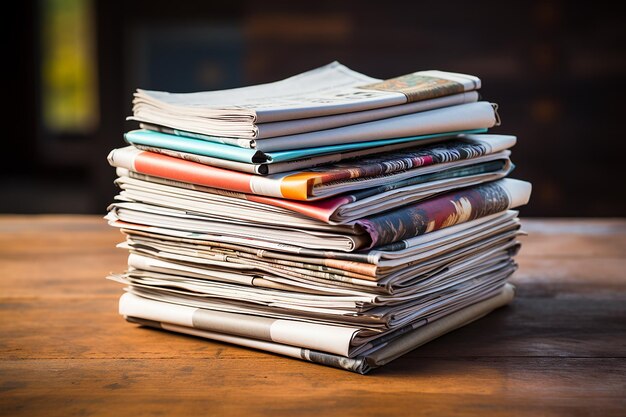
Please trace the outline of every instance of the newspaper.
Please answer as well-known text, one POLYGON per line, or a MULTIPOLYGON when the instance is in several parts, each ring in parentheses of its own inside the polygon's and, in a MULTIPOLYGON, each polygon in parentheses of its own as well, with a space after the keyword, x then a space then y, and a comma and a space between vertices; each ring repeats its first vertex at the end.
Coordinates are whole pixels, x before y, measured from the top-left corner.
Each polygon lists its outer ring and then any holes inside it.
MULTIPOLYGON (((448 310, 417 321, 399 331, 383 333, 362 339, 359 347, 351 349, 350 345, 360 328, 352 326, 336 326, 285 319, 253 316, 235 313, 229 313, 192 307, 171 303, 166 303, 130 293, 123 295, 120 301, 120 315, 144 320, 168 323, 198 330, 245 338, 251 340, 275 343, 318 351, 353 358, 381 349, 393 341, 398 340, 420 328, 455 315, 456 312, 479 305, 503 292, 511 291, 511 287, 506 284, 468 303, 457 305, 448 310)), ((512 293, 507 297, 512 299, 512 293)))
MULTIPOLYGON (((433 314, 451 306, 469 302, 500 286, 516 268, 515 263, 506 260, 502 254, 498 257, 500 264, 490 264, 462 272, 446 281, 447 288, 440 292, 424 290, 424 294, 418 294, 403 303, 399 295, 399 302, 377 303, 370 302, 374 296, 364 293, 348 293, 341 295, 285 290, 283 285, 272 289, 268 287, 250 287, 213 280, 207 280, 195 275, 184 276, 146 270, 132 269, 123 274, 111 275, 109 279, 128 285, 127 291, 151 299, 205 309, 334 325, 358 326, 364 330, 359 333, 359 338, 404 327, 421 316, 433 314)), ((258 277, 256 284, 261 285, 262 278, 258 277)))
POLYGON ((502 249, 515 248, 508 243, 521 233, 516 211, 509 211, 437 231, 408 240, 405 249, 391 250, 372 249, 366 252, 348 253, 310 250, 292 247, 280 247, 275 250, 261 249, 252 246, 178 237, 155 232, 155 228, 137 226, 122 230, 128 239, 118 246, 168 260, 175 260, 235 268, 264 270, 264 266, 273 267, 272 272, 280 275, 280 270, 291 267, 302 275, 336 281, 340 285, 353 284, 376 288, 392 293, 392 285, 404 285, 404 280, 398 275, 408 270, 415 277, 422 273, 430 273, 448 262, 453 263, 476 253, 482 248, 498 247, 502 249), (408 243, 429 237, 421 242, 408 243))
POLYGON ((472 322, 484 316, 494 310, 511 302, 514 296, 514 287, 507 283, 501 292, 489 298, 434 321, 429 322, 418 328, 384 344, 377 346, 355 358, 351 358, 293 346, 195 329, 191 327, 174 325, 167 323, 130 317, 126 317, 128 321, 138 324, 239 345, 266 351, 323 365, 350 371, 361 374, 365 374, 398 358, 416 348, 447 333, 472 322))
POLYGON ((190 244, 255 254, 259 257, 292 260, 307 259, 309 263, 352 271, 361 274, 377 274, 368 272, 373 266, 383 268, 401 265, 411 258, 423 259, 440 247, 449 250, 449 245, 459 239, 465 239, 475 233, 479 234, 491 227, 498 227, 503 223, 507 223, 516 216, 517 211, 509 210, 503 212, 470 221, 397 242, 390 248, 384 247, 380 250, 375 248, 368 251, 348 252, 308 248, 263 240, 258 240, 207 234, 126 222, 111 219, 108 214, 109 224, 120 229, 125 235, 153 237, 157 239, 190 244))
POLYGON ((483 184, 442 194, 427 200, 356 220, 348 225, 334 226, 335 231, 314 230, 280 225, 260 224, 255 222, 222 218, 217 221, 207 216, 189 213, 185 210, 167 208, 138 203, 114 203, 110 208, 108 218, 113 226, 128 227, 126 223, 143 225, 188 232, 190 237, 208 235, 213 240, 234 243, 239 242, 242 237, 251 245, 259 241, 273 242, 280 245, 290 245, 316 249, 338 250, 347 252, 387 245, 479 218, 498 213, 526 204, 530 196, 530 183, 506 178, 495 182, 483 184), (115 223, 118 219, 123 223, 115 223))
MULTIPOLYGON (((256 138, 260 139, 291 135, 340 127, 409 114, 446 107, 475 102, 480 98, 476 90, 417 102, 382 108, 324 116, 257 124, 257 133, 256 138)), ((140 123, 141 128, 179 136, 195 138, 211 142, 248 147, 250 142, 240 138, 224 136, 214 136, 186 131, 149 123, 140 123)), ((133 117, 130 119, 140 121, 140 118, 133 117)))
POLYGON ((170 248, 177 247, 178 254, 187 249, 208 257, 214 256, 231 260, 236 255, 237 259, 248 258, 276 264, 297 266, 315 271, 330 272, 370 280, 387 276, 410 264, 428 265, 432 259, 442 255, 455 256, 456 252, 471 251, 465 245, 480 245, 482 239, 490 238, 507 232, 520 230, 517 212, 512 210, 485 217, 406 240, 394 250, 390 248, 381 250, 377 249, 361 252, 350 253, 316 250, 294 247, 282 246, 275 250, 265 248, 261 249, 251 245, 242 245, 182 237, 155 232, 156 228, 136 225, 121 230, 127 236, 131 243, 138 239, 144 248, 148 249, 156 244, 170 248))
POLYGON ((379 268, 380 273, 370 276, 336 268, 320 268, 308 263, 306 258, 289 262, 279 259, 268 259, 243 252, 195 249, 190 245, 173 245, 165 241, 131 236, 117 247, 130 250, 129 265, 135 269, 226 282, 231 282, 268 288, 283 289, 314 294, 360 294, 364 292, 378 294, 380 303, 385 300, 384 295, 409 296, 429 285, 447 278, 452 274, 479 264, 483 267, 489 261, 502 261, 516 253, 520 243, 515 239, 519 234, 518 229, 510 229, 490 236, 477 239, 470 243, 461 242, 452 250, 431 255, 418 263, 410 261, 392 269, 379 268))
POLYGON ((171 209, 137 203, 115 203, 110 206, 110 211, 107 218, 113 226, 119 225, 128 227, 125 223, 145 225, 188 232, 190 236, 195 235, 200 236, 204 234, 214 236, 225 241, 256 240, 261 240, 277 242, 281 244, 351 252, 367 245, 369 240, 364 234, 356 235, 356 231, 343 229, 335 232, 331 231, 307 230, 292 226, 282 226, 260 225, 256 223, 221 219, 217 221, 209 219, 199 215, 189 214, 182 210, 171 209), (117 223, 118 220, 124 223, 117 223))
MULTIPOLYGON (((462 93, 480 88, 480 80, 476 77, 439 71, 422 71, 385 81, 369 77, 349 69, 336 61, 328 65, 273 83, 219 91, 179 94, 138 89, 133 100, 133 115, 130 119, 186 131, 217 136, 256 138, 265 133, 257 124, 298 119, 306 119, 337 114, 357 112, 438 98, 462 93)), ((305 123, 301 129, 316 130, 324 128, 325 123, 319 122, 305 123)), ((295 129, 290 126, 269 128, 267 134, 281 134, 287 129, 295 129)))
POLYGON ((355 295, 318 295, 263 288, 253 288, 240 285, 193 279, 188 277, 160 274, 134 276, 132 272, 119 281, 130 283, 129 291, 136 295, 142 295, 142 306, 136 306, 132 312, 128 306, 123 314, 155 320, 172 322, 183 325, 193 324, 196 328, 284 343, 349 356, 357 355, 378 339, 405 332, 429 319, 446 315, 453 311, 474 303, 502 289, 505 280, 514 270, 510 263, 504 262, 497 265, 480 267, 461 275, 448 284, 426 290, 412 297, 396 297, 397 302, 362 308, 354 308, 355 303, 368 297, 355 295), (369 327, 366 322, 341 323, 343 315, 357 319, 362 316, 376 317, 386 323, 384 328, 369 327), (271 324, 277 320, 280 322, 281 336, 255 333, 263 322, 271 324), (239 306, 240 313, 217 308, 211 300, 239 306), (169 304, 161 303, 150 309, 159 294, 168 296, 169 304), (270 316, 273 310, 283 314, 288 311, 291 317, 275 318, 270 316), (190 322, 199 307, 203 316, 201 320, 190 322), (255 306, 264 307, 268 314, 262 313, 255 306), (143 291, 144 287, 152 291, 149 297, 143 291), (326 317, 329 321, 316 320, 316 317, 326 317))
POLYGON ((230 191, 296 200, 314 200, 328 197, 345 192, 369 188, 422 175, 462 166, 508 157, 508 149, 515 144, 515 137, 495 135, 484 138, 481 134, 457 140, 377 154, 334 164, 284 173, 265 176, 260 176, 226 170, 164 155, 139 150, 131 146, 111 151, 108 158, 110 164, 115 167, 147 175, 175 181, 179 184, 194 184, 207 187, 224 189, 230 191))
MULTIPOLYGON (((397 310, 405 307, 403 303, 418 302, 436 294, 440 302, 446 292, 455 293, 462 287, 466 289, 478 283, 480 276, 501 271, 512 271, 513 265, 510 260, 508 251, 501 251, 479 258, 475 257, 460 264, 456 271, 441 271, 411 290, 392 294, 384 294, 372 288, 336 285, 328 280, 326 286, 321 286, 317 289, 315 280, 311 280, 307 286, 306 281, 249 271, 222 269, 218 267, 167 261, 133 253, 129 257, 129 272, 119 276, 136 286, 142 285, 154 289, 182 293, 203 298, 216 298, 241 302, 245 301, 255 305, 277 306, 279 303, 283 309, 293 309, 303 312, 309 307, 320 313, 334 312, 340 308, 342 315, 366 312, 370 313, 384 310, 379 306, 387 306, 397 314, 397 310)), ((388 324, 391 328, 398 323, 398 315, 392 316, 387 308, 388 324)))
POLYGON ((326 130, 262 139, 256 139, 250 142, 250 147, 265 152, 307 148, 327 145, 353 143, 395 138, 407 137, 475 129, 486 129, 500 124, 497 109, 498 105, 483 101, 478 102, 465 104, 405 115, 326 130))
POLYGON ((132 133, 127 134, 127 140, 144 140, 151 137, 174 146, 178 143, 181 148, 175 150, 190 152, 186 147, 213 149, 231 150, 224 153, 224 158, 235 159, 237 151, 242 154, 251 153, 254 157, 259 157, 254 151, 266 153, 363 142, 422 136, 477 129, 486 129, 498 125, 497 105, 481 101, 389 118, 330 129, 263 139, 249 140, 240 139, 233 145, 232 140, 228 140, 213 138, 181 136, 141 129, 142 134, 132 133))

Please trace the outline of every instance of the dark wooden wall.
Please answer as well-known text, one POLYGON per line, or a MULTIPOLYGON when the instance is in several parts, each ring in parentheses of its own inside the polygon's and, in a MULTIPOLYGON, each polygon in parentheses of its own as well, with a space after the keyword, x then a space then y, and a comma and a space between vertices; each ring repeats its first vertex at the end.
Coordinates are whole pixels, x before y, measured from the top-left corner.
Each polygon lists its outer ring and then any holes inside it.
POLYGON ((532 203, 521 212, 528 216, 626 216, 622 166, 626 148, 621 131, 624 109, 624 76, 626 71, 624 17, 615 6, 592 4, 581 8, 567 2, 408 2, 310 1, 176 2, 139 0, 130 2, 103 1, 95 4, 99 85, 100 123, 97 132, 84 138, 56 137, 53 144, 40 140, 38 89, 37 6, 25 2, 13 23, 11 39, 17 56, 9 89, 14 114, 10 117, 0 178, 5 188, 0 204, 0 212, 103 212, 116 191, 111 183, 115 175, 104 159, 109 149, 123 144, 121 133, 135 126, 123 120, 130 112, 131 93, 135 87, 170 89, 217 88, 272 81, 336 60, 369 75, 386 78, 421 69, 441 69, 475 74, 482 78, 484 98, 499 103, 503 124, 493 132, 517 134, 519 141, 514 150, 515 176, 534 183, 532 203))

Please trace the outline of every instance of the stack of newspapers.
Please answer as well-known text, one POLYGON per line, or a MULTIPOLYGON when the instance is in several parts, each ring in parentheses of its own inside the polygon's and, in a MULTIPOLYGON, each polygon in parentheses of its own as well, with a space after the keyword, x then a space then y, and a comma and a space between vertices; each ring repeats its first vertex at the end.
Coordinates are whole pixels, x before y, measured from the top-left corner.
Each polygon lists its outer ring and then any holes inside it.
POLYGON ((519 248, 520 225, 515 208, 528 203, 531 184, 505 177, 511 172, 510 149, 517 142, 515 136, 484 134, 499 122, 495 104, 479 99, 480 79, 469 75, 438 71, 421 71, 387 80, 371 79, 336 62, 277 82, 229 90, 181 94, 136 90, 131 119, 140 123, 141 129, 125 133, 129 146, 111 151, 108 162, 116 169, 119 192, 106 217, 111 225, 120 229, 126 240, 118 246, 129 251, 128 270, 109 277, 125 285, 118 311, 130 322, 240 345, 362 373, 382 365, 435 338, 471 322, 512 301, 514 290, 507 280, 517 267, 513 259, 519 248))

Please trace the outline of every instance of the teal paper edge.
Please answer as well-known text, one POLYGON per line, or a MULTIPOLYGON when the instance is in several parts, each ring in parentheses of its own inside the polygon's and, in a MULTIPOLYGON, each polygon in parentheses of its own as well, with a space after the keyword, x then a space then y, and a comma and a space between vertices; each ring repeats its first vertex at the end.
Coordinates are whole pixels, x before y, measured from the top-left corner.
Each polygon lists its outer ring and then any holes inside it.
POLYGON ((466 134, 475 134, 484 133, 488 130, 484 128, 434 134, 361 142, 332 145, 292 150, 264 153, 254 149, 244 148, 197 139, 147 130, 135 130, 128 132, 123 136, 128 143, 166 149, 199 155, 224 159, 245 163, 255 163, 264 156, 267 160, 261 163, 274 163, 291 161, 311 157, 396 144, 401 143, 407 143, 436 138, 451 137, 466 134))
POLYGON ((253 163, 253 157, 259 153, 257 150, 252 149, 242 148, 195 139, 146 130, 133 130, 124 135, 126 141, 131 145, 135 144, 160 148, 200 155, 224 159, 246 163, 253 163))

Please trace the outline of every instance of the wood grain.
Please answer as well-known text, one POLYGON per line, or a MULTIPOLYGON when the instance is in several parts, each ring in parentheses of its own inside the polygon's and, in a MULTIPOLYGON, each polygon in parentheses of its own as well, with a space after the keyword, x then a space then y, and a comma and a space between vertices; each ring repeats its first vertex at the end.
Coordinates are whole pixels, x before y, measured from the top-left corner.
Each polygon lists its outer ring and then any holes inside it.
POLYGON ((95 216, 1 216, 0 225, 0 415, 12 416, 129 415, 291 415, 308 416, 333 415, 533 415, 625 415, 626 405, 626 220, 524 220, 524 228, 530 231, 519 257, 520 269, 513 278, 519 293, 513 304, 418 349, 367 376, 363 376, 235 346, 135 326, 124 322, 117 314, 117 299, 121 293, 120 285, 103 279, 107 273, 125 268, 125 252, 114 247, 122 236, 95 216))

